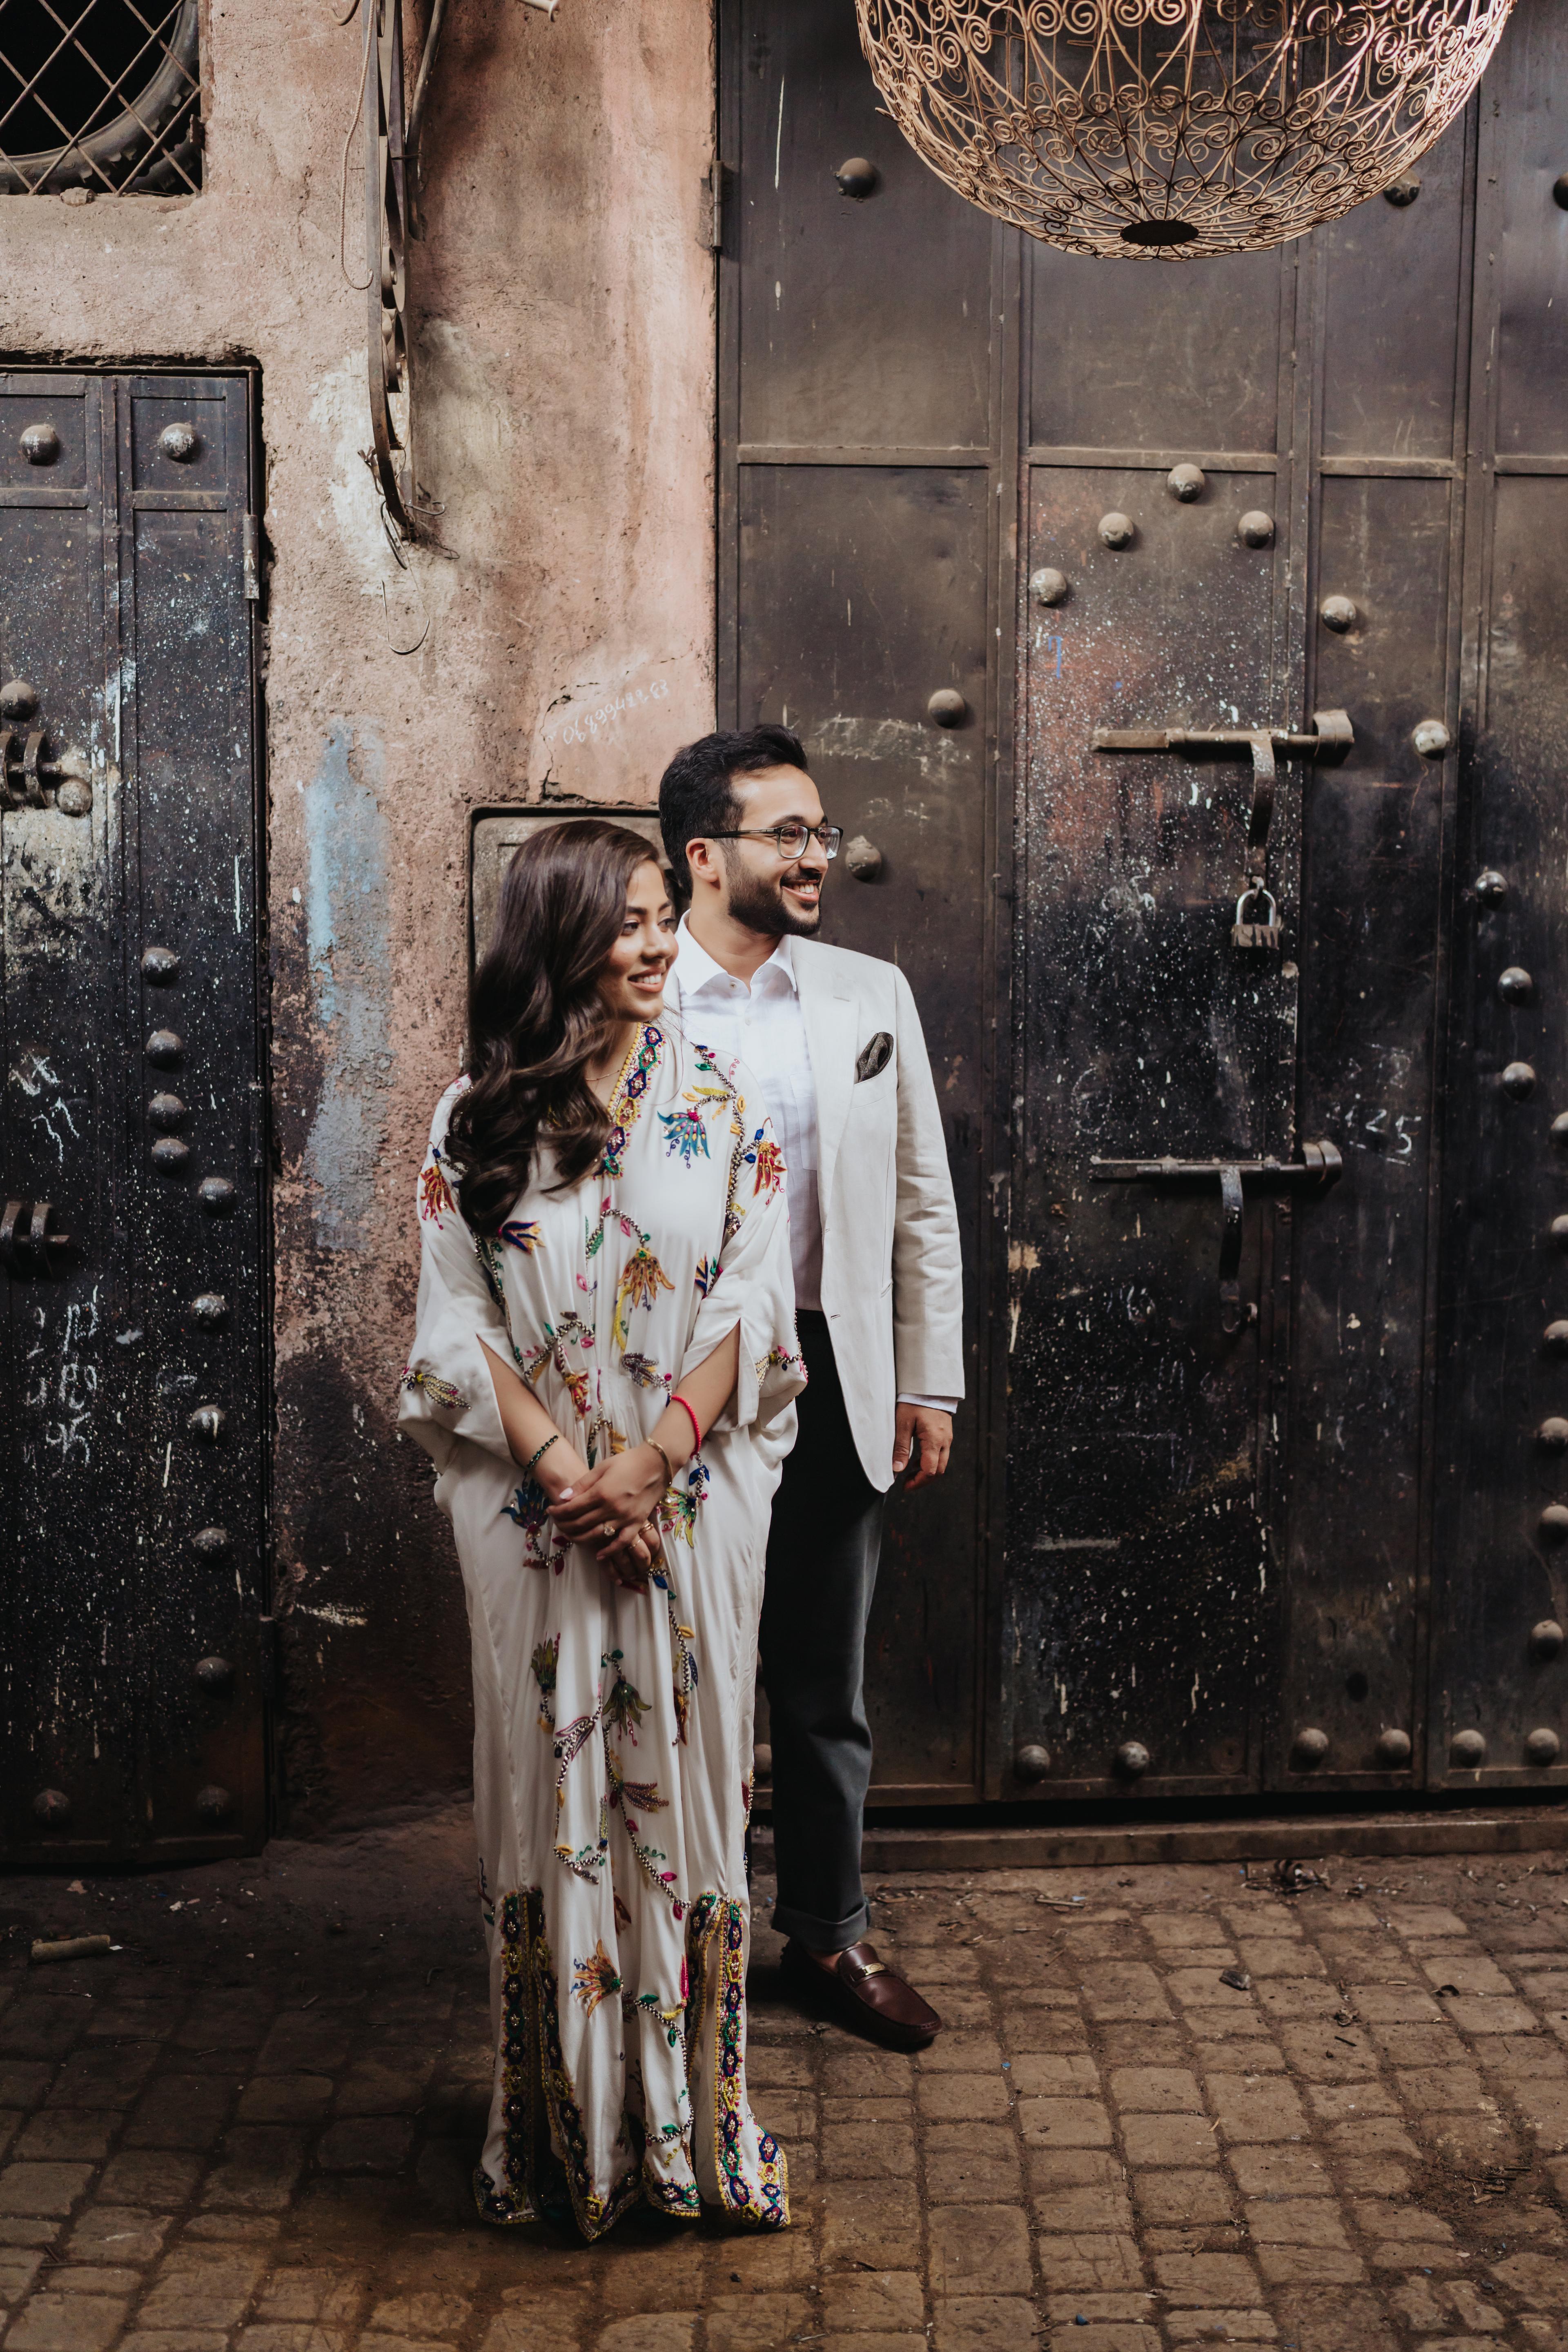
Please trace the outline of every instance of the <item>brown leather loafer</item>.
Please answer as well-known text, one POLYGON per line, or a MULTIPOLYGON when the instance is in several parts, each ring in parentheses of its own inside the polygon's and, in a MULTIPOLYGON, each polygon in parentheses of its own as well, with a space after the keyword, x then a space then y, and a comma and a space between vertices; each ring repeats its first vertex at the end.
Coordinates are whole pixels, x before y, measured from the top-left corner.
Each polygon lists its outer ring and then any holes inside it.
POLYGON ((929 2046, 942 2028, 941 2016, 902 1979, 879 1959, 873 1945, 862 1940, 839 1954, 833 1972, 823 1970, 806 1948, 792 1938, 785 1946, 780 1965, 786 1980, 808 2009, 831 2017, 850 2031, 892 2050, 913 2051, 929 2046))

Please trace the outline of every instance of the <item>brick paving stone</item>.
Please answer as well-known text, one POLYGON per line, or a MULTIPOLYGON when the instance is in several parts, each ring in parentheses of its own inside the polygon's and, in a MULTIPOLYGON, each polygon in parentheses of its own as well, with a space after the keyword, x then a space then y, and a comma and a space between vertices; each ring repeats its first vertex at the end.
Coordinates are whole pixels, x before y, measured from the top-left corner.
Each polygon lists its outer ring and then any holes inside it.
POLYGON ((1037 2335, 1039 2322, 1033 2304, 1022 2298, 995 2295, 939 2298, 934 2306, 931 2336, 932 2352, 1023 2352, 1037 2335))
POLYGON ((921 2207, 914 2184, 880 2179, 832 2182, 824 2199, 824 2261, 826 2265, 864 2262, 873 2268, 904 2267, 921 2241, 921 2207))
POLYGON ((1024 2054, 1012 2062, 1009 2071, 1016 2094, 1070 2098, 1097 2095, 1100 2085, 1100 2071, 1093 2057, 1086 2053, 1033 2053, 1024 2054))
POLYGON ((50 2266, 46 2283, 52 2289, 60 2292, 126 2297, 140 2291, 143 2282, 139 2271, 123 2265, 58 2263, 50 2266))
MULTIPOLYGON (((1119 2178, 1113 2181, 1091 2181, 1038 2190, 1031 2198, 1031 2210, 1037 2225, 1042 2231, 1078 2234, 1131 2234, 1134 2225, 1127 2189, 1119 2178)), ((1148 2175, 1142 2178, 1157 2179, 1171 2176, 1148 2175)))
POLYGON ((1133 2288, 1143 2284, 1143 2262, 1135 2238, 1130 2234, 1043 2235, 1037 2243, 1040 2276, 1047 2291, 1133 2288))
MULTIPOLYGON (((1263 2310, 1207 2310, 1196 2309, 1169 2313, 1165 2330, 1172 2344, 1227 2342, 1272 2344, 1279 2334, 1275 2320, 1263 2310)), ((1344 2346, 1340 2352, 1352 2352, 1352 2348, 1344 2346)))
POLYGON ((826 2179, 912 2178, 916 2169, 913 2126, 881 2121, 872 2124, 837 2125, 830 2121, 824 2125, 822 2137, 822 2170, 826 2179))
POLYGON ((100 2108, 127 2107, 132 2105, 158 2060, 158 2049, 142 2044, 124 2048, 84 2048, 69 2056, 57 2073, 48 2095, 51 2105, 100 2108))
POLYGON ((1009 2111, 1008 2087, 999 2072, 986 2074, 921 2074, 917 2084, 917 2108, 921 2116, 931 2120, 997 2119, 1006 2116, 1009 2111))
POLYGON ((940 2294, 985 2292, 1010 2294, 1029 2293, 1033 2285, 1028 2231, 1025 2215, 1016 2207, 1002 2205, 942 2207, 930 2215, 930 2268, 933 2292, 940 2294))
POLYGON ((924 2335, 924 2294, 921 2274, 913 2270, 857 2273, 826 2280, 822 2289, 823 2324, 829 2332, 845 2336, 915 2331, 924 2335))
POLYGON ((123 2144, 129 2147, 206 2149, 226 2119, 236 2095, 232 2080, 182 2073, 162 2076, 151 2083, 126 2121, 123 2144))
POLYGON ((1094 2100, 1025 2096, 1018 2102, 1018 2119, 1026 2143, 1086 2148, 1110 2146, 1112 2137, 1110 2120, 1103 2106, 1094 2100))
POLYGON ((1164 2252, 1153 2257, 1154 2277, 1173 2305, 1235 2305, 1238 2307, 1263 2303, 1262 2289, 1251 2262, 1238 2254, 1205 2252, 1164 2252))
POLYGON ((165 2258, 138 2314, 138 2324, 144 2328, 230 2327, 243 2318, 267 2266, 264 2256, 237 2249, 179 2248, 165 2258))
POLYGON ((31 2218, 54 2218, 66 2216, 85 2191, 95 2169, 91 2164, 17 2160, 0 2168, 0 2214, 31 2218))
POLYGON ((1245 1969, 1255 1977, 1315 1977, 1326 1974, 1324 1961, 1310 1945, 1283 1937, 1262 1938, 1243 1936, 1238 1941, 1241 1961, 1245 1969))
POLYGON ((1330 2197, 1257 2199, 1247 2203, 1245 2213, 1246 2225, 1256 2245, 1273 2243, 1319 2248, 1330 2247, 1346 2249, 1348 2242, 1337 2202, 1330 2197))
POLYGON ((174 2209, 185 2203, 193 2195, 203 2168, 197 2156, 182 2152, 137 2150, 120 2153, 105 2168, 97 2183, 96 2194, 112 2204, 159 2210, 174 2209))
POLYGON ((612 2322, 594 2337, 595 2352, 690 2352, 698 2320, 698 2314, 664 2311, 647 2313, 612 2322))
POLYGON ((1092 1965, 1085 1969, 1083 1979, 1084 2002, 1089 2018, 1096 2020, 1165 2020, 1170 2014, 1170 2006, 1159 1976, 1153 1969, 1142 1963, 1126 1962, 1092 1965))
POLYGON ((346 2352, 351 2339, 344 2329, 302 2322, 289 2323, 263 2323, 242 2327, 236 2340, 239 2352, 346 2352))
POLYGON ((31 2107, 44 2098, 54 2072, 53 2064, 45 2062, 6 2058, 0 2061, 0 2108, 24 2110, 31 2107))
POLYGON ((373 2309, 367 2326, 373 2331, 424 2337, 460 2335, 469 2317, 472 2305, 468 2298, 456 2294, 417 2293, 380 2301, 373 2309))
POLYGON ((143 2263, 156 2260, 174 2224, 171 2218, 135 2210, 92 2204, 73 2226, 67 2244, 75 2259, 103 2260, 114 2263, 143 2263))
POLYGON ((314 2158, 322 2170, 380 2173, 396 2173, 405 2163, 412 2148, 413 2125, 405 2118, 379 2116, 372 2117, 355 2117, 335 2124, 320 2137, 314 2158))
POLYGON ((17 2158, 98 2160, 106 2157, 123 2120, 119 2113, 71 2108, 59 2109, 47 2108, 29 2118, 16 2137, 12 2152, 17 2158))
POLYGON ((1133 2115, 1122 2118, 1122 2144, 1129 2165, 1187 2167, 1218 2164, 1220 2154, 1217 2136, 1208 2120, 1201 2116, 1133 2115))
POLYGON ((125 2298, 67 2294, 46 2291, 34 2294, 20 2315, 9 2327, 5 2339, 8 2352, 105 2352, 121 2333, 128 2306, 125 2298))
POLYGON ((1140 2215, 1148 2225, 1224 2222, 1234 2217, 1236 2199, 1220 2171, 1206 2172, 1174 2169, 1142 2171, 1131 2176, 1131 2196, 1140 2215))
POLYGON ((333 2085, 331 2076, 302 2074, 258 2074, 246 2084, 236 2111, 239 2124, 310 2124, 322 2119, 332 2098, 333 2085))
POLYGON ((790 2294, 745 2297, 720 2297, 709 2303, 705 2316, 709 2352, 773 2352, 791 2336, 804 2331, 813 2310, 805 2296, 790 2294))
POLYGON ((1188 2071, 1171 2068, 1139 2067, 1116 2069, 1111 2074, 1109 2086, 1113 2104, 1125 2112, 1147 2114, 1202 2113, 1203 2102, 1195 2077, 1188 2071))
POLYGON ((1017 2197, 1021 2185, 1021 2161, 1016 2139, 1010 2126, 982 2124, 934 2126, 925 2136, 925 2188, 928 2198, 938 2202, 1002 2201, 1017 2197))
POLYGON ((279 2126, 234 2126, 225 2137, 222 2159, 215 2168, 203 2196, 205 2204, 235 2206, 254 2210, 275 2210, 286 2207, 304 2159, 304 2134, 279 2126))
POLYGON ((944 2073, 972 2074, 1000 2073, 1004 2051, 992 2034, 965 2031, 942 2033, 934 2043, 919 2054, 916 2063, 920 2074, 944 2073))
POLYGON ((1245 2076, 1216 2074, 1206 2078, 1205 2090, 1215 2109, 1222 2136, 1227 2144, 1287 2140, 1308 2137, 1309 2126, 1299 2096, 1292 2087, 1271 2079, 1254 2079, 1245 2076))
POLYGON ((1131 2321, 1080 2321, 1076 2316, 1072 2326, 1053 2328, 1049 2340, 1052 2352, 1057 2352, 1057 2347, 1073 2347, 1073 2352, 1159 2352, 1161 2338, 1157 2329, 1131 2321))
POLYGON ((1316 2246, 1262 2244, 1257 2248, 1257 2260, 1265 2284, 1353 2284, 1366 2278, 1366 2267, 1361 2259, 1348 2249, 1341 2251, 1316 2246))

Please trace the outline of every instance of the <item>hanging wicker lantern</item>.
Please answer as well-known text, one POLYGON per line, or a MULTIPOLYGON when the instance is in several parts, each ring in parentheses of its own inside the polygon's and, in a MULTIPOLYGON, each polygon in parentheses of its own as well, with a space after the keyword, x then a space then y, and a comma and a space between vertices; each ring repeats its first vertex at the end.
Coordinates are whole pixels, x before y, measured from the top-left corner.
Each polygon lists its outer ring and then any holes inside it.
POLYGON ((1178 259, 1271 247, 1331 219, 1395 183, 1446 129, 1470 96, 1500 36, 1513 0, 856 0, 862 45, 888 110, 923 162, 968 201, 1048 242, 1079 254, 1178 259))

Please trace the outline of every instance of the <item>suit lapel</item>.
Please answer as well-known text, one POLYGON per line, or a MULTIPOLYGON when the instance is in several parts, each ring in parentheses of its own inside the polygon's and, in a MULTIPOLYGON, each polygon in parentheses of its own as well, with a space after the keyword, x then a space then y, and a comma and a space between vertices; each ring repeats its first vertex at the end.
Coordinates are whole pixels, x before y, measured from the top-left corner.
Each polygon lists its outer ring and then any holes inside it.
POLYGON ((819 1198, 826 1221, 837 1160, 852 1097, 857 1030, 853 995, 847 982, 838 980, 809 942, 795 942, 793 958, 813 1073, 817 1109, 819 1198))

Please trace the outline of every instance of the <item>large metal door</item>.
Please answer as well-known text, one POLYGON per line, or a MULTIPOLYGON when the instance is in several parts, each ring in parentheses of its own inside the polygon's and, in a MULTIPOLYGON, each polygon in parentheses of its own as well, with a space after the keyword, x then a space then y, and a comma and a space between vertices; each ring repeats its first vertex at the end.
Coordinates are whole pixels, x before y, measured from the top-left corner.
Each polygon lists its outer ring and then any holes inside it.
POLYGON ((0 1858, 26 1868, 218 1853, 256 1845, 263 1831, 264 1507, 268 1318, 258 865, 250 383, 243 376, 116 376, 56 373, 0 375, 0 1060, 5 1089, 0 1157, 0 1858))
POLYGON ((1555 751, 1568 731, 1561 631, 1568 564, 1553 504, 1568 459, 1563 370, 1568 232, 1552 141, 1568 62, 1546 0, 1525 0, 1477 106, 1393 195, 1277 251, 1203 264, 1091 263, 998 231, 920 169, 883 116, 837 1, 736 0, 726 30, 723 578, 730 713, 798 719, 835 814, 885 852, 876 882, 834 881, 830 934, 905 962, 931 1030, 964 1215, 977 1380, 964 1480, 934 1516, 901 1509, 870 1661, 884 1795, 1194 1799, 1553 1780, 1568 1602, 1567 1326, 1567 1071, 1551 1008, 1568 988, 1555 751), (950 682, 963 692, 975 731, 942 734, 926 698, 950 682))

